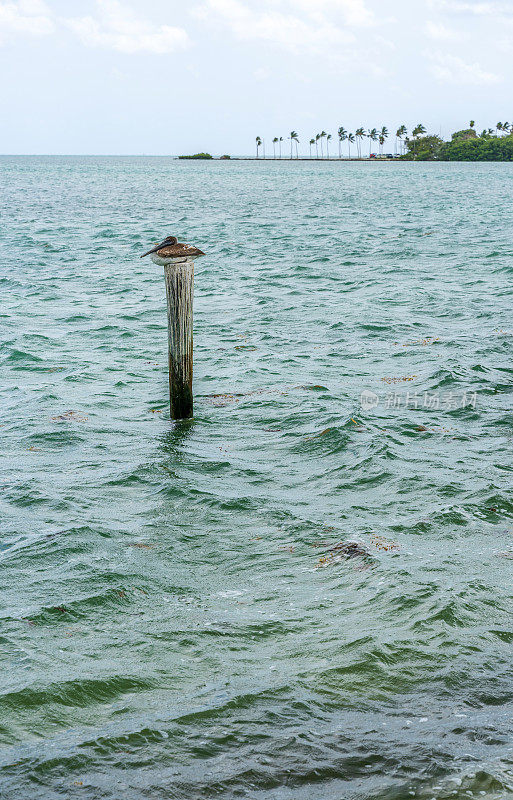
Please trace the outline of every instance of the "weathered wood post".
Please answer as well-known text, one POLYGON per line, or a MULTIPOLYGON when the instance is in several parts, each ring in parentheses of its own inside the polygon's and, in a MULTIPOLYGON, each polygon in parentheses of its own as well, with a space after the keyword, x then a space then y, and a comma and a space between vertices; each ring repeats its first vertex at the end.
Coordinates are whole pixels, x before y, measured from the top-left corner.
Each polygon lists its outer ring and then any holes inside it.
POLYGON ((169 380, 171 418, 176 420, 193 417, 193 395, 192 391, 193 371, 193 305, 194 259, 204 255, 202 251, 190 245, 180 243, 173 237, 168 237, 159 248, 153 251, 151 258, 154 263, 164 267, 167 303, 169 380))

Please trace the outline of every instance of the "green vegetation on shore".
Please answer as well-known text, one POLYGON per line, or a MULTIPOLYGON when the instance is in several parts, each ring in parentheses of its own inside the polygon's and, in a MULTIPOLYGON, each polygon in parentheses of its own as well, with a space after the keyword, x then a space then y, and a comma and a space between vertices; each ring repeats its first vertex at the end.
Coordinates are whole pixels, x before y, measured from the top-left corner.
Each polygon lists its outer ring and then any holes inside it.
MULTIPOLYGON (((495 128, 487 128, 478 134, 475 129, 475 121, 471 120, 468 128, 453 133, 450 141, 444 141, 440 136, 427 133, 425 126, 420 123, 413 128, 410 136, 405 125, 401 125, 395 132, 394 152, 384 153, 384 147, 390 135, 386 126, 369 128, 367 132, 363 126, 356 129, 354 133, 349 132, 342 126, 337 130, 338 148, 338 159, 343 158, 342 147, 345 142, 348 149, 346 157, 351 158, 351 145, 356 144, 356 159, 395 158, 405 160, 483 161, 513 161, 513 123, 497 122, 495 128), (362 155, 362 142, 366 137, 369 141, 369 156, 362 155), (373 152, 373 142, 378 144, 378 152, 373 152)), ((329 145, 332 135, 323 130, 308 140, 309 158, 322 159, 334 158, 330 154, 329 145)), ((290 159, 299 159, 299 137, 297 131, 292 131, 287 138, 290 142, 290 159)), ((277 159, 276 146, 279 146, 278 159, 282 158, 281 143, 284 137, 274 137, 272 141, 273 147, 273 159, 277 159)), ((261 136, 256 136, 256 159, 262 158, 260 151, 261 147, 265 158, 265 141, 261 136)))
POLYGON ((476 161, 513 161, 513 134, 509 133, 505 136, 499 136, 493 132, 485 131, 478 135, 472 128, 454 132, 450 141, 444 142, 439 136, 427 136, 420 138, 414 143, 408 143, 410 152, 400 158, 408 160, 476 161))
POLYGON ((208 160, 213 158, 212 154, 201 152, 203 153, 199 153, 192 155, 183 155, 179 156, 179 159, 186 159, 184 160, 197 159, 208 160))

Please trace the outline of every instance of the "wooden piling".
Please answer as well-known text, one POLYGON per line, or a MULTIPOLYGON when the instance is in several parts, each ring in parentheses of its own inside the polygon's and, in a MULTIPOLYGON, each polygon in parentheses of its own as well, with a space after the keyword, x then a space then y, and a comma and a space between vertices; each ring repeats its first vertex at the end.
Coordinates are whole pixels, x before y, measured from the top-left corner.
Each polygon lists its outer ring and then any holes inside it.
POLYGON ((164 267, 167 303, 168 331, 168 351, 170 406, 171 418, 176 420, 191 418, 193 414, 193 321, 194 259, 204 255, 202 251, 192 246, 176 242, 175 244, 161 248, 151 255, 153 262, 164 267))
POLYGON ((193 396, 192 392, 193 372, 193 301, 194 263, 191 258, 185 261, 167 264, 164 268, 167 302, 168 330, 168 349, 170 405, 172 419, 185 419, 193 416, 193 396))

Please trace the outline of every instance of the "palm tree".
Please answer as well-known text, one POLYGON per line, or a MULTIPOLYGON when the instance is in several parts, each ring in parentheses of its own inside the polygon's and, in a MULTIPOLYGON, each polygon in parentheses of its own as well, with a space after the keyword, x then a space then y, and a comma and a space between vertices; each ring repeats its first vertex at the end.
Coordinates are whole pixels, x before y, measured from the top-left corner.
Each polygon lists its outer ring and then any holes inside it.
POLYGON ((276 142, 277 144, 279 140, 278 137, 274 137, 272 141, 273 143, 273 156, 275 160, 276 158, 276 142))
POLYGON ((329 160, 329 142, 332 138, 332 136, 331 134, 327 134, 326 140, 327 142, 327 157, 329 160))
POLYGON ((426 128, 420 123, 413 129, 412 134, 414 138, 414 155, 416 158, 416 143, 419 135, 421 135, 425 133, 426 132, 426 128))
MULTIPOLYGON (((296 158, 299 158, 299 155, 297 151, 297 147, 299 142, 299 138, 295 130, 290 135, 290 143, 292 147, 292 142, 294 142, 296 146, 296 158)), ((292 158, 292 154, 290 157, 292 158)))
POLYGON ((380 142, 381 146, 381 154, 383 154, 383 146, 388 138, 388 129, 385 124, 381 129, 381 133, 379 134, 383 140, 384 141, 380 142))
POLYGON ((318 145, 318 143, 320 139, 320 134, 316 134, 315 138, 316 148, 316 155, 317 159, 319 158, 318 145))
POLYGON ((369 159, 371 154, 372 141, 377 141, 378 139, 378 133, 376 128, 373 128, 368 130, 367 136, 369 137, 369 159))
POLYGON ((510 123, 508 122, 504 122, 503 125, 503 131, 507 134, 510 129, 510 123))
POLYGON ((398 138, 401 142, 401 150, 402 148, 402 141, 403 137, 407 135, 407 129, 406 127, 403 123, 398 129, 396 132, 396 146, 395 150, 397 155, 397 140, 398 138))
POLYGON ((497 122, 496 125, 496 134, 503 129, 502 122, 497 122))
POLYGON ((257 136, 256 139, 256 157, 259 158, 259 147, 262 145, 262 141, 261 137, 257 136))
POLYGON ((355 142, 355 135, 352 133, 348 133, 347 135, 348 147, 349 155, 349 159, 351 158, 351 154, 350 149, 351 144, 355 142))
POLYGON ((297 139, 298 133, 293 130, 290 134, 289 139, 290 137, 290 144, 291 148, 290 153, 290 157, 292 160, 293 156, 293 142, 297 139))
POLYGON ((279 137, 279 158, 281 159, 282 156, 281 151, 281 144, 283 140, 283 137, 279 137))
POLYGON ((321 158, 323 158, 323 137, 324 139, 327 135, 327 134, 323 129, 320 134, 321 148, 321 158))
POLYGON ((310 158, 312 158, 312 145, 316 144, 315 143, 315 139, 313 138, 309 140, 310 152, 310 158))
POLYGON ((341 126, 338 130, 338 138, 339 156, 340 160, 342 158, 341 149, 341 143, 347 139, 347 133, 345 129, 341 126))
POLYGON ((364 127, 361 127, 356 130, 355 134, 357 146, 358 157, 361 158, 361 145, 360 140, 365 137, 364 127))
POLYGON ((473 129, 475 125, 475 121, 474 120, 470 120, 469 126, 472 130, 473 129))
POLYGON ((384 125, 378 133, 379 151, 380 155, 383 155, 383 146, 388 138, 388 127, 387 129, 384 125))

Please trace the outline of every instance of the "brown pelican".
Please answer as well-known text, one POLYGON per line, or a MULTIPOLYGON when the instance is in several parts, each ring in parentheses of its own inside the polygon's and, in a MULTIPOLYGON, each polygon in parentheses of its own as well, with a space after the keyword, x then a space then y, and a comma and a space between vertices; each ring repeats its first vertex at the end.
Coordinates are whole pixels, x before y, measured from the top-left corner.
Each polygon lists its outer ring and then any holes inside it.
POLYGON ((160 243, 142 255, 141 258, 151 254, 153 263, 161 264, 168 263, 176 259, 183 258, 187 260, 206 255, 203 252, 194 246, 178 242, 177 238, 173 236, 168 236, 160 243))

